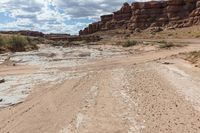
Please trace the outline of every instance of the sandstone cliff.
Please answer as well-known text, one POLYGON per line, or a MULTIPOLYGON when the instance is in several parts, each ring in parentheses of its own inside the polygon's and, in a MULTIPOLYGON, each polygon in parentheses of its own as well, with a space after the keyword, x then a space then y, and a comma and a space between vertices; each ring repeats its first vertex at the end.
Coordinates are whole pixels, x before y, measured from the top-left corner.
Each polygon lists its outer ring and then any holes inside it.
POLYGON ((112 14, 101 16, 101 20, 92 24, 91 24, 86 28, 85 29, 80 31, 79 34, 81 35, 85 35, 94 33, 100 31, 117 29, 120 28, 125 29, 134 30, 138 28, 143 29, 145 29, 149 27, 155 27, 176 28, 180 28, 200 24, 200 0, 171 0, 167 1, 161 1, 139 2, 135 2, 130 5, 128 3, 124 3, 124 4, 120 10, 115 12, 112 14))

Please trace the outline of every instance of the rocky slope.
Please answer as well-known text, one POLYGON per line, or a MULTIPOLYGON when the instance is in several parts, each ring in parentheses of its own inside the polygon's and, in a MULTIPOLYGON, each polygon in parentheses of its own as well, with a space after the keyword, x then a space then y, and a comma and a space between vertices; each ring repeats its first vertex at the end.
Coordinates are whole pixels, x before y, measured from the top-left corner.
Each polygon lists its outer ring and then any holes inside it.
POLYGON ((101 16, 101 20, 92 24, 91 24, 86 28, 85 29, 80 31, 79 34, 81 35, 85 35, 94 33, 100 31, 117 29, 121 28, 124 29, 128 29, 132 31, 133 31, 138 28, 141 29, 145 29, 151 27, 177 28, 187 27, 200 24, 200 0, 170 0, 166 1, 161 1, 139 2, 135 2, 130 5, 128 3, 124 3, 124 4, 120 10, 113 13, 114 14, 105 15, 101 16))

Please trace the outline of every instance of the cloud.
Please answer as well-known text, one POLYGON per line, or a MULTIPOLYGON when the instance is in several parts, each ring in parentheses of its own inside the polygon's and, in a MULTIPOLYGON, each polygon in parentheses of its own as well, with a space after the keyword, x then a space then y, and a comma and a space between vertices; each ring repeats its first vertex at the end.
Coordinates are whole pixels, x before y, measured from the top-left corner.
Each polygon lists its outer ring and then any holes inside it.
MULTIPOLYGON (((0 14, 4 14, 4 16, 0 15, 0 30, 22 30, 26 29, 31 30, 36 30, 44 32, 54 32, 59 33, 61 32, 66 33, 77 34, 78 31, 90 23, 99 19, 99 16, 105 14, 110 13, 119 9, 122 4, 126 0, 117 0, 113 1, 109 0, 0 0, 0 14), (6 18, 10 21, 6 22, 1 20, 6 18)), ((128 0, 129 3, 134 0, 128 0)))

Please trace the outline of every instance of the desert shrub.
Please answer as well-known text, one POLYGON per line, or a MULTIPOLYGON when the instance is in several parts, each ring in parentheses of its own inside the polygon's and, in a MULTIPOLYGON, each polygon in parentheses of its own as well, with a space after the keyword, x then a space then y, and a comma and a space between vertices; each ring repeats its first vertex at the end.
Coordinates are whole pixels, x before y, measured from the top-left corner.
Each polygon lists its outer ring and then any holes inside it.
POLYGON ((8 43, 10 47, 11 51, 15 52, 16 51, 25 51, 25 45, 29 45, 29 41, 31 41, 26 38, 28 37, 16 36, 11 36, 8 41, 8 43))
POLYGON ((172 42, 162 41, 157 42, 159 43, 159 48, 168 49, 172 48, 173 47, 183 47, 188 45, 180 44, 175 44, 172 42))
POLYGON ((29 50, 33 50, 38 48, 36 44, 38 43, 32 39, 33 38, 23 36, 15 35, 6 35, 4 36, 0 36, 0 47, 1 53, 4 52, 9 52, 7 51, 15 52, 19 52, 29 50))
POLYGON ((4 45, 5 43, 5 41, 1 35, 0 37, 0 46, 4 45))
POLYGON ((164 42, 158 46, 161 48, 165 48, 168 49, 172 47, 176 47, 175 46, 172 42, 164 42))
POLYGON ((188 61, 189 61, 194 64, 198 62, 200 58, 200 51, 192 51, 194 52, 186 53, 185 52, 185 56, 184 59, 188 61))
POLYGON ((178 46, 177 47, 180 45, 175 45, 174 43, 165 41, 166 40, 160 40, 162 41, 158 41, 159 45, 159 48, 163 48, 168 49, 174 47, 178 46))
POLYGON ((137 45, 138 42, 134 40, 129 40, 127 41, 121 46, 125 47, 129 47, 137 45))

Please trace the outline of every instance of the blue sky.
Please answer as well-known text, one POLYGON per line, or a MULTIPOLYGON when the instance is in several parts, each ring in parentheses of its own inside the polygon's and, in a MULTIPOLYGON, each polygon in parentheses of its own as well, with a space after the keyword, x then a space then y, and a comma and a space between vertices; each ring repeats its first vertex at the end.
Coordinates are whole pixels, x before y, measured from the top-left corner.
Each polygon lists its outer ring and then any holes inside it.
MULTIPOLYGON (((87 26, 88 24, 98 20, 100 15, 107 14, 117 10, 121 7, 123 3, 127 1, 130 3, 135 0, 77 0, 0 0, 0 30, 34 30, 41 31, 47 33, 64 33, 77 34, 79 30, 87 26)), ((143 1, 139 0, 137 1, 143 1)))

